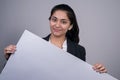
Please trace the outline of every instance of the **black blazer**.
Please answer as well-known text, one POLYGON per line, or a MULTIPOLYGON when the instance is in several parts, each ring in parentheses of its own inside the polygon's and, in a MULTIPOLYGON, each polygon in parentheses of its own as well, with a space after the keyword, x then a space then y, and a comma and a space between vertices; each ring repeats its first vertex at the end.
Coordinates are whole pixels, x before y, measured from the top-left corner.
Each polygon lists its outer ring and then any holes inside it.
MULTIPOLYGON (((78 44, 71 41, 72 40, 67 39, 67 52, 68 52, 73 55, 84 61, 86 61, 86 52, 84 47, 80 45, 78 45, 78 44)), ((50 35, 46 36, 48 37, 42 38, 45 39, 46 41, 50 41, 49 40, 50 35)))

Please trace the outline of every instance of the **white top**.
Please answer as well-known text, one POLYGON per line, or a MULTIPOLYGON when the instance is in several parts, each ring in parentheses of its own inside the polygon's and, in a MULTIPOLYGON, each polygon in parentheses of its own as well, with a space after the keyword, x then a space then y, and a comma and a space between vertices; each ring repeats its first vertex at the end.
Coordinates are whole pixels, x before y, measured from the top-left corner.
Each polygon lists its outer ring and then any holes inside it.
MULTIPOLYGON (((62 49, 65 51, 67 51, 67 40, 65 40, 62 46, 62 49)), ((50 40, 49 38, 49 42, 52 44, 50 40)))

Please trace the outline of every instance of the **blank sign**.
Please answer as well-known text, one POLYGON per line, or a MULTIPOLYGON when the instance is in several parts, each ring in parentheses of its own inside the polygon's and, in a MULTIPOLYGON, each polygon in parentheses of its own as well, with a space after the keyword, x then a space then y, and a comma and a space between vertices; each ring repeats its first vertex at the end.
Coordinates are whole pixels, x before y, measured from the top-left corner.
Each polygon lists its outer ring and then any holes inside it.
POLYGON ((98 73, 93 70, 91 65, 81 60, 67 52, 55 46, 39 37, 32 33, 26 30, 25 30, 17 44, 17 51, 12 55, 11 56, 3 70, 1 74, 0 75, 0 80, 117 80, 117 79, 108 74, 105 73, 101 74, 98 73))

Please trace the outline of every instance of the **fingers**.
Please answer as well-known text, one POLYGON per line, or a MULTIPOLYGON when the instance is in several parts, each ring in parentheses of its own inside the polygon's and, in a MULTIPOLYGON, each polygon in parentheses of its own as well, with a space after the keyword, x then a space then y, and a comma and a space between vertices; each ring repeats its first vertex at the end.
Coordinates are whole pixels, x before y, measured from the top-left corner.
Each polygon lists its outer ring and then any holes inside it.
POLYGON ((4 54, 7 60, 9 58, 10 54, 14 53, 16 50, 16 46, 14 45, 10 45, 5 48, 4 49, 4 54))
POLYGON ((93 64, 93 69, 97 72, 102 73, 106 73, 107 71, 107 70, 104 66, 103 64, 95 64, 94 66, 93 64))
POLYGON ((16 50, 16 46, 14 45, 11 45, 7 46, 4 50, 5 53, 14 53, 16 50))

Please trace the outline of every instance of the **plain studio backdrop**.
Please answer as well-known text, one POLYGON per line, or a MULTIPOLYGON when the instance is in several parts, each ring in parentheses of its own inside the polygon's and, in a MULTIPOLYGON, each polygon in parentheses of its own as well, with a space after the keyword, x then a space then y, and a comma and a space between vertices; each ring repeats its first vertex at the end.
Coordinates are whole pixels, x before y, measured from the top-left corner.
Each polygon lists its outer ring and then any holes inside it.
POLYGON ((4 47, 5 47, 10 44, 16 44, 18 41, 24 30, 26 29, 32 32, 41 37, 44 37, 50 33, 49 26, 49 20, 48 20, 50 13, 51 10, 54 5, 62 3, 65 3, 71 6, 75 12, 78 22, 80 30, 80 35, 79 33, 80 39, 80 44, 84 46, 86 49, 86 54, 87 52, 86 58, 88 63, 93 65, 95 63, 101 63, 105 65, 108 70, 108 73, 117 78, 120 79, 120 65, 119 61, 120 51, 120 5, 120 0, 42 0, 0 0, 0 72, 1 72, 6 62, 5 57, 4 59, 3 51, 4 47))

